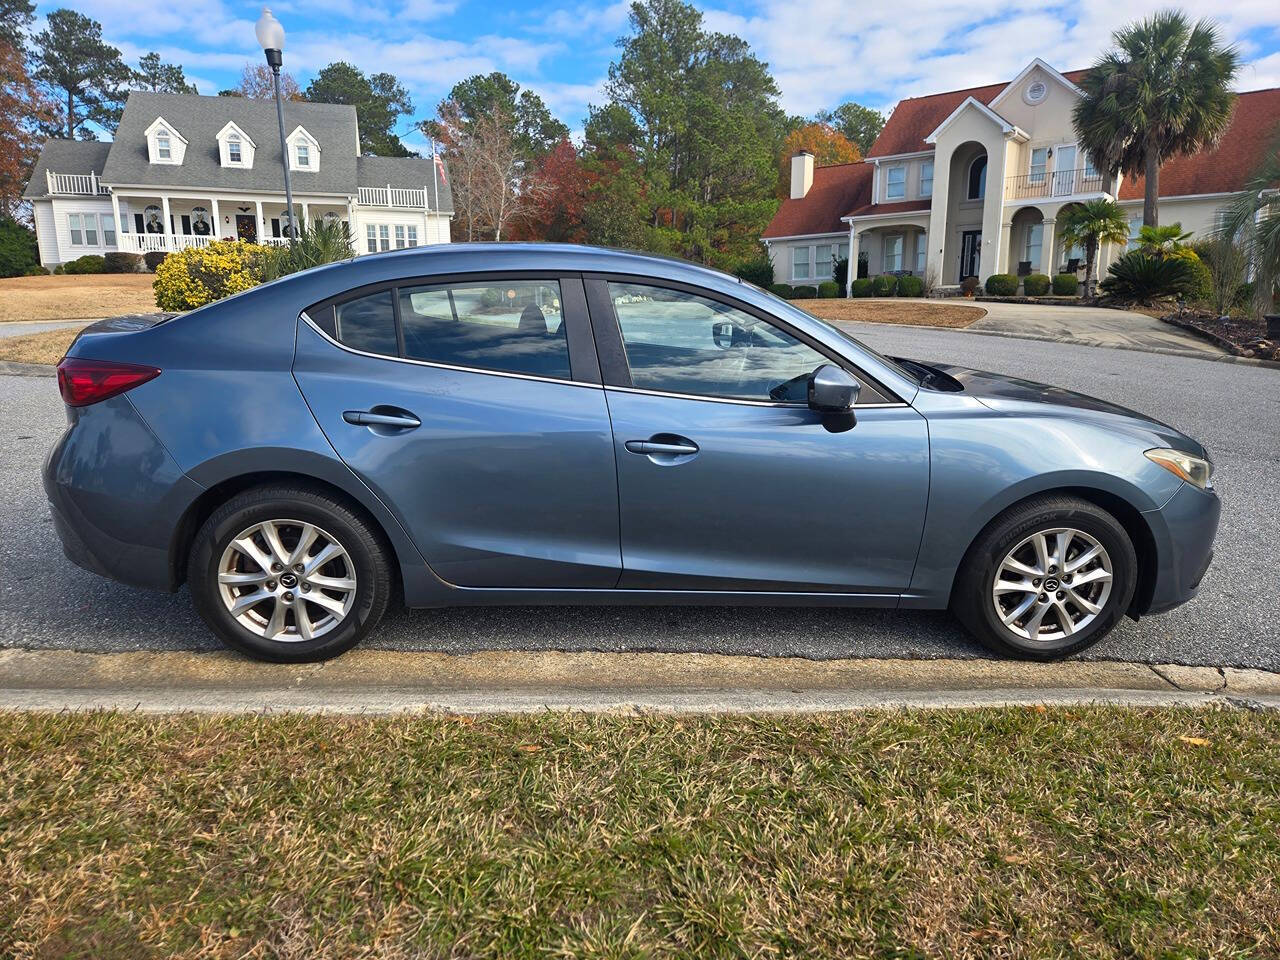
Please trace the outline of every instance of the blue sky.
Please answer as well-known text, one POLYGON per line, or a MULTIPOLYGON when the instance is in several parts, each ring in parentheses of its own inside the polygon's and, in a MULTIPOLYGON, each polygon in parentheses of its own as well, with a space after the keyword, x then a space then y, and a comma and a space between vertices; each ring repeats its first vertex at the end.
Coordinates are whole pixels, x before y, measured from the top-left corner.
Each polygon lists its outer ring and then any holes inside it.
MULTIPOLYGON (((886 110, 903 97, 1010 79, 1035 55, 1064 70, 1087 66, 1104 46, 1113 28, 1167 3, 1106 0, 995 0, 896 0, 892 3, 810 0, 802 5, 762 2, 697 3, 710 27, 740 35, 770 64, 787 110, 806 115, 850 98, 886 110)), ((396 74, 413 95, 417 119, 426 118, 454 83, 474 73, 501 70, 540 94, 572 130, 580 131, 588 103, 599 103, 616 39, 626 32, 628 3, 606 0, 573 3, 565 0, 282 0, 270 5, 287 30, 285 65, 304 85, 314 71, 332 60, 346 59, 367 72, 388 71, 396 74)), ((131 62, 151 49, 184 66, 203 94, 234 85, 245 63, 262 59, 252 31, 262 4, 217 0, 183 0, 167 5, 148 0, 72 0, 70 6, 102 22, 105 39, 119 47, 131 62)), ((1215 17, 1227 39, 1239 45, 1246 64, 1238 84, 1240 89, 1280 86, 1280 9, 1275 0, 1198 1, 1182 5, 1191 15, 1215 17)), ((400 132, 413 147, 422 145, 407 119, 400 132)), ((41 4, 36 14, 55 8, 41 4)))

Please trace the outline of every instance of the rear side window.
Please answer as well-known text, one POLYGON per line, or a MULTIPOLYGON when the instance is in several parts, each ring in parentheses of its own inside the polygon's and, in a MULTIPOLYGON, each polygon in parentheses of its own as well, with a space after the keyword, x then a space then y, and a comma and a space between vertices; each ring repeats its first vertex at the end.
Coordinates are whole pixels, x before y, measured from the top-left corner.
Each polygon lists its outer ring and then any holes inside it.
POLYGON ((393 291, 387 290, 340 304, 335 307, 335 338, 351 348, 371 353, 398 356, 398 348, 394 311, 393 291))
POLYGON ((569 355, 559 282, 548 280, 525 280, 508 282, 495 281, 468 285, 435 285, 400 288, 400 320, 403 332, 405 354, 408 358, 484 370, 519 373, 558 379, 570 379, 569 355))

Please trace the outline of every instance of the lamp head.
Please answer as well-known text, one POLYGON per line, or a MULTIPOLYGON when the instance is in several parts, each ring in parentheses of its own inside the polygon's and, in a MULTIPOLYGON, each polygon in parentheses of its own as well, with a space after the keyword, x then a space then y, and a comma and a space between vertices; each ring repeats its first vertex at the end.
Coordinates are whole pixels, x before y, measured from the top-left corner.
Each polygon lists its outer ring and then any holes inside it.
POLYGON ((283 27, 268 8, 264 7, 255 27, 256 36, 261 47, 267 54, 270 63, 270 55, 273 51, 278 58, 283 49, 285 40, 285 32, 283 27))

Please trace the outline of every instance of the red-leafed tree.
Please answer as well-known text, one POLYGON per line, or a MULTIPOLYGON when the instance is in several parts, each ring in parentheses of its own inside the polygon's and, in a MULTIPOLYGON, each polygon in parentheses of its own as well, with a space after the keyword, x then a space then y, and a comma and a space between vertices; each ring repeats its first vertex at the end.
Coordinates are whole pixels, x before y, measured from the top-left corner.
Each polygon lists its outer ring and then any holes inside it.
POLYGON ((20 206, 20 198, 39 150, 41 139, 40 128, 53 120, 53 106, 27 72, 23 56, 10 43, 0 40, 0 214, 13 217, 20 206))
POLYGON ((585 168, 578 151, 566 136, 538 161, 533 177, 540 184, 536 196, 513 231, 514 238, 558 242, 584 242, 586 238, 583 216, 590 188, 598 177, 585 168))

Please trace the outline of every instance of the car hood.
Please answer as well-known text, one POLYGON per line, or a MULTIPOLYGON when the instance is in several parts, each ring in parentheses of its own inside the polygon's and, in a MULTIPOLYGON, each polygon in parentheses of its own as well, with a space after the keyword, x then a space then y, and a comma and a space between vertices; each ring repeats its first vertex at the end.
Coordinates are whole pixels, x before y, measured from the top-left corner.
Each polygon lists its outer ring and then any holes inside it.
POLYGON ((1178 430, 1153 418, 1116 404, 1054 386, 1005 375, 970 369, 949 364, 929 363, 930 367, 946 375, 966 394, 994 411, 1011 414, 1059 415, 1078 419, 1085 418, 1101 422, 1112 428, 1131 433, 1138 437, 1154 437, 1160 444, 1207 459, 1208 453, 1202 444, 1178 430))

